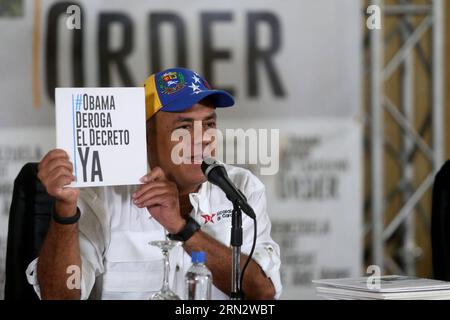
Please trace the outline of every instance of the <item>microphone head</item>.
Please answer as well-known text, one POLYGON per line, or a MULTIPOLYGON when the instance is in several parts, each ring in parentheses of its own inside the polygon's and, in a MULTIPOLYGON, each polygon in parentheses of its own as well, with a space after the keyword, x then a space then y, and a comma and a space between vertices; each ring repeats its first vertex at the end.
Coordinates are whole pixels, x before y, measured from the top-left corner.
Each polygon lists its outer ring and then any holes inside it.
POLYGON ((202 171, 205 175, 206 177, 209 173, 209 171, 208 169, 211 165, 216 164, 217 164, 217 161, 215 159, 211 158, 204 158, 201 165, 201 169, 202 171))
POLYGON ((201 165, 202 172, 203 172, 208 181, 212 182, 210 183, 216 184, 216 185, 221 182, 218 181, 224 179, 229 179, 225 168, 223 164, 216 160, 211 158, 205 158, 201 165))

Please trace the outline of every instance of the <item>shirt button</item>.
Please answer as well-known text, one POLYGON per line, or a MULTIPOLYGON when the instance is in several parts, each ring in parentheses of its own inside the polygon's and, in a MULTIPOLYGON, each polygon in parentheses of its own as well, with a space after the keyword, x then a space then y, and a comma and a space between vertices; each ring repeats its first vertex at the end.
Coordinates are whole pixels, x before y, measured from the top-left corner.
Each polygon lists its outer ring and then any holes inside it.
POLYGON ((178 264, 177 264, 175 269, 177 273, 178 272, 180 271, 180 268, 178 264))

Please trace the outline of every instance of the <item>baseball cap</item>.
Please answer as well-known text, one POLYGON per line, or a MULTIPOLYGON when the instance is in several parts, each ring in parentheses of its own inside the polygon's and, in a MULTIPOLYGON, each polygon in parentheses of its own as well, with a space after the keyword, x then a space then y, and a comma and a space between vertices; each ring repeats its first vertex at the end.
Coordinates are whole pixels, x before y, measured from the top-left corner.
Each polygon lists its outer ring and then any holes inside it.
POLYGON ((227 92, 223 90, 217 90, 213 89, 204 78, 197 73, 191 70, 183 68, 171 68, 151 75, 144 81, 146 105, 146 120, 150 119, 152 116, 160 110, 170 112, 182 111, 190 108, 201 100, 207 97, 211 98, 215 107, 219 108, 224 107, 229 107, 234 105, 234 98, 227 92))

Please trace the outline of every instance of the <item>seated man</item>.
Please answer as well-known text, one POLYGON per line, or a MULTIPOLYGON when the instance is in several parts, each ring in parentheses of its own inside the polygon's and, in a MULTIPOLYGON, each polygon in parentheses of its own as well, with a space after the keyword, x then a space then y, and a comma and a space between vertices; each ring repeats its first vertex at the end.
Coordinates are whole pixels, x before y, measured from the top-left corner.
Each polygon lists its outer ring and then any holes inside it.
MULTIPOLYGON (((42 299, 148 299, 161 288, 163 268, 160 249, 148 245, 151 240, 164 240, 167 233, 183 238, 183 246, 175 248, 170 253, 170 288, 184 299, 184 276, 191 264, 190 254, 194 251, 205 251, 207 259, 207 264, 213 275, 213 299, 227 299, 231 291, 231 261, 230 236, 232 204, 221 189, 207 181, 199 165, 203 154, 193 154, 188 163, 177 164, 171 159, 173 147, 180 142, 171 140, 173 130, 181 128, 193 136, 194 121, 200 121, 202 130, 216 127, 216 108, 232 106, 234 99, 224 91, 211 89, 207 82, 197 73, 177 67, 150 76, 145 82, 147 123, 148 162, 151 172, 142 178, 143 185, 88 188, 62 188, 74 180, 72 162, 63 150, 52 150, 40 161, 38 176, 49 194, 56 199, 52 222, 38 258, 31 263, 27 271, 28 280, 42 299), (70 285, 69 278, 77 266, 81 269, 81 280, 78 287, 70 285)), ((265 189, 262 183, 246 169, 226 165, 229 177, 246 196, 256 215, 258 230, 256 249, 245 274, 242 289, 247 299, 276 299, 281 295, 279 246, 270 237, 271 224, 266 209, 265 189)), ((242 252, 249 254, 253 239, 253 221, 243 214, 243 241, 242 252)), ((195 138, 189 139, 189 148, 204 151, 212 143, 195 138)), ((241 254, 241 266, 248 256, 241 254)))

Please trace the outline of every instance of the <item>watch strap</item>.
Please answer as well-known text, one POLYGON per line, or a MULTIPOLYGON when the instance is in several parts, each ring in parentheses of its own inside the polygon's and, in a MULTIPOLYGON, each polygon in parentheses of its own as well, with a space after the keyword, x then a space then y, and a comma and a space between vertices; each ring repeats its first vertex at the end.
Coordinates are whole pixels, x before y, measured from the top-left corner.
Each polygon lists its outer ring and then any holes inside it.
POLYGON ((186 224, 182 230, 175 234, 168 234, 168 238, 171 240, 180 241, 186 242, 190 237, 191 238, 194 233, 198 231, 201 227, 199 223, 194 219, 190 216, 189 217, 186 224))
POLYGON ((57 214, 54 206, 52 206, 52 217, 55 222, 59 224, 66 225, 74 224, 77 223, 81 216, 81 214, 79 209, 77 206, 76 214, 70 217, 62 217, 57 214))

